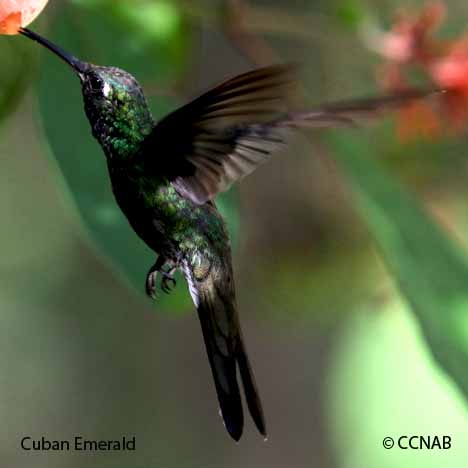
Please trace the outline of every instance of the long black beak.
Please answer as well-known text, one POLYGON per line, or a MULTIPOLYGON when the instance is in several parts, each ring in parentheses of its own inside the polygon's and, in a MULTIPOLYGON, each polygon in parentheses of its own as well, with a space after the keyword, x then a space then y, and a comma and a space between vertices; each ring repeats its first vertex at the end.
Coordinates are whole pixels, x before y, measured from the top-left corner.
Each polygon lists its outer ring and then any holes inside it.
POLYGON ((73 69, 80 77, 88 70, 89 66, 88 64, 79 60, 72 55, 66 52, 58 46, 52 43, 38 34, 26 28, 20 28, 19 32, 23 35, 40 44, 51 51, 60 58, 73 68, 73 69))

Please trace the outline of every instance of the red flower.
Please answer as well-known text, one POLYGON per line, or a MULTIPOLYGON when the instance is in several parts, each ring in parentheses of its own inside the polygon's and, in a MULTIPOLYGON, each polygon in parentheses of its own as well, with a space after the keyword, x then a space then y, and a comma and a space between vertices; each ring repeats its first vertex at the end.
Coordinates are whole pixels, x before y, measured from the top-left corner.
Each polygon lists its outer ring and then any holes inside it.
POLYGON ((442 122, 447 123, 450 130, 461 131, 468 121, 468 36, 451 41, 443 41, 434 37, 434 31, 441 23, 445 16, 445 6, 440 2, 427 4, 418 16, 400 12, 390 32, 381 35, 377 49, 386 60, 379 73, 379 81, 385 90, 396 91, 412 87, 411 78, 417 72, 424 77, 431 87, 447 90, 438 97, 436 109, 433 102, 422 102, 414 103, 399 112, 397 126, 400 137, 406 140, 415 134, 431 137, 438 135, 443 127, 442 122))
POLYGON ((468 120, 468 37, 464 37, 456 41, 449 46, 446 54, 433 62, 429 67, 429 72, 433 81, 442 88, 448 90, 442 102, 445 111, 455 131, 461 131, 468 120))
POLYGON ((405 142, 409 141, 416 135, 429 139, 437 137, 441 132, 441 127, 438 114, 434 110, 431 105, 423 101, 415 101, 399 111, 399 115, 397 121, 397 134, 400 141, 405 142))
POLYGON ((396 16, 395 22, 390 32, 381 34, 380 37, 373 37, 377 42, 377 51, 390 61, 401 63, 407 63, 416 62, 425 63, 430 60, 436 52, 437 48, 437 44, 431 39, 430 34, 444 21, 446 8, 443 3, 439 1, 426 5, 419 15, 413 15, 405 11, 400 11, 396 16))

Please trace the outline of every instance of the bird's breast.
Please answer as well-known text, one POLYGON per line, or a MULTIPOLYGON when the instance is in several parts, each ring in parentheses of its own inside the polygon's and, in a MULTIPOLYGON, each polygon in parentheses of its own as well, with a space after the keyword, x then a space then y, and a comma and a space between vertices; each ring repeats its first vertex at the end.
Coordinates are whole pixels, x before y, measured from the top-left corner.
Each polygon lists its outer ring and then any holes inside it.
POLYGON ((172 256, 202 250, 214 248, 222 250, 228 241, 223 219, 212 204, 198 205, 180 195, 171 184, 166 181, 155 179, 133 178, 125 174, 117 174, 111 170, 111 176, 113 191, 117 201, 132 227, 148 246, 158 253, 166 253, 172 256))

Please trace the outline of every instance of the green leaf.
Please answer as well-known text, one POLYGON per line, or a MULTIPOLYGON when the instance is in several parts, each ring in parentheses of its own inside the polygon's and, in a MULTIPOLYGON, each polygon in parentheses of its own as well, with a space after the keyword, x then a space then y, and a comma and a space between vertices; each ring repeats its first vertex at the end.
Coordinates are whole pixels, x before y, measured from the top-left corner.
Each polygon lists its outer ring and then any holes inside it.
POLYGON ((363 21, 367 17, 367 13, 364 9, 363 5, 359 1, 353 0, 345 0, 339 2, 335 7, 335 15, 336 17, 342 25, 350 29, 356 29, 363 21))
POLYGON ((378 313, 369 305, 362 306, 343 320, 334 339, 334 347, 327 360, 327 374, 323 391, 325 398, 325 415, 330 433, 330 443, 336 458, 336 468, 366 468, 370 467, 403 468, 460 468, 465 466, 468 455, 468 444, 455 442, 468 439, 468 419, 463 408, 465 401, 463 395, 448 376, 432 360, 415 318, 407 306, 391 294, 389 301, 379 305, 378 313), (391 435, 398 445, 398 438, 410 434, 428 436, 451 436, 453 447, 449 450, 401 450, 397 444, 393 450, 385 450, 382 445, 383 439, 391 435))
POLYGON ((11 112, 12 112, 20 100, 27 88, 31 80, 36 63, 31 50, 24 39, 16 36, 12 37, 1 36, 0 45, 0 61, 1 65, 0 82, 0 121, 11 112))
POLYGON ((185 31, 183 17, 174 2, 166 0, 132 0, 73 0, 73 3, 93 14, 106 18, 115 26, 121 28, 122 32, 135 48, 147 47, 156 44, 162 45, 166 50, 173 54, 184 54, 187 38, 184 34, 185 31))
POLYGON ((417 318, 432 353, 444 370, 449 374, 468 397, 468 296, 468 263, 463 251, 434 221, 413 195, 408 192, 375 161, 371 141, 360 132, 333 134, 332 139, 337 161, 353 190, 358 209, 380 249, 381 253, 401 292, 408 302, 417 318))

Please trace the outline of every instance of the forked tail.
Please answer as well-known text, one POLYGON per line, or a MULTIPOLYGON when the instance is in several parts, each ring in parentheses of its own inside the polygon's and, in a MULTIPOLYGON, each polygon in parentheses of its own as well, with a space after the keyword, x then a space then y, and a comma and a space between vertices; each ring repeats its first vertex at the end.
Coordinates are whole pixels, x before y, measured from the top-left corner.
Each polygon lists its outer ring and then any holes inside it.
POLYGON ((192 297, 197 307, 199 317, 221 411, 225 426, 232 438, 238 441, 242 435, 243 427, 243 411, 236 370, 239 368, 248 408, 251 415, 260 433, 266 437, 265 423, 261 404, 252 370, 244 346, 236 309, 234 285, 230 258, 217 259, 208 259, 197 256, 184 266, 184 270, 192 297))

